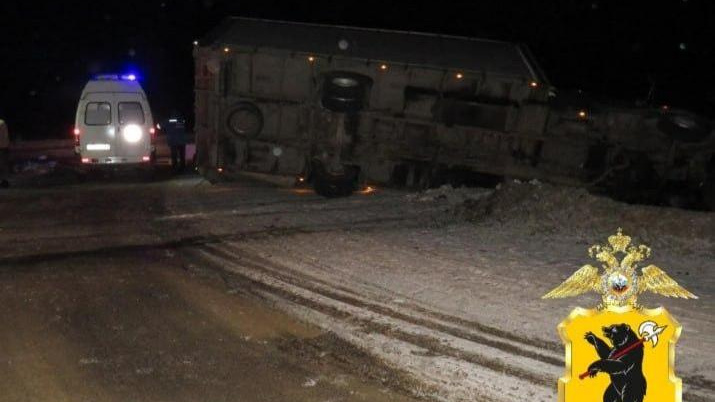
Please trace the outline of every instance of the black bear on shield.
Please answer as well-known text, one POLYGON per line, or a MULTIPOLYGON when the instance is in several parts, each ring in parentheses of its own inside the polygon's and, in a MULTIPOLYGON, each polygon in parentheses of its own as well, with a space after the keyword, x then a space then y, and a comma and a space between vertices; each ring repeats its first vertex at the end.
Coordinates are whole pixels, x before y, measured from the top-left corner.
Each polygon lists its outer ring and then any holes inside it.
POLYGON ((639 341, 638 335, 626 323, 602 327, 604 336, 610 340, 614 347, 609 347, 604 341, 591 332, 585 333, 585 339, 594 346, 600 359, 591 364, 588 369, 589 376, 593 377, 599 372, 604 372, 610 375, 611 383, 607 388, 603 397, 603 402, 642 402, 646 393, 647 384, 642 369, 644 350, 642 343, 618 358, 613 358, 618 352, 639 341))

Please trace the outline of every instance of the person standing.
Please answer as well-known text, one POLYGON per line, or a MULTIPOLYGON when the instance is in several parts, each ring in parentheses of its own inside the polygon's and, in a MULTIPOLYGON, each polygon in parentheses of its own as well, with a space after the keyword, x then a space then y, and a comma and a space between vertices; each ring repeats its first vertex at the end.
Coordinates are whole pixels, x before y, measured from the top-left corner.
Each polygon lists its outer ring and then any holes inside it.
POLYGON ((167 143, 171 151, 171 158, 172 168, 176 173, 184 172, 186 164, 185 160, 187 137, 185 124, 185 120, 178 115, 178 113, 172 113, 171 116, 163 125, 167 138, 167 143))
POLYGON ((9 131, 7 125, 4 120, 0 119, 0 187, 8 187, 9 165, 9 148, 10 144, 9 137, 9 131))

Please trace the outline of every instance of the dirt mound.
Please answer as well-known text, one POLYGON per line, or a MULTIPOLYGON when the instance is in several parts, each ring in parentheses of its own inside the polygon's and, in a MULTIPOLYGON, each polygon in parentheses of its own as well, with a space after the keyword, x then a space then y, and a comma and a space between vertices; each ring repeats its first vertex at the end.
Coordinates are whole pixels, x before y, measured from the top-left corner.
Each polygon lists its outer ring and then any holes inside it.
POLYGON ((527 183, 515 181, 500 186, 486 197, 465 201, 457 210, 458 214, 471 221, 513 228, 517 226, 533 234, 562 234, 586 239, 601 238, 604 233, 612 233, 621 226, 627 234, 632 234, 638 241, 656 247, 671 247, 715 254, 715 213, 691 211, 674 208, 626 204, 604 197, 591 194, 583 189, 557 186, 534 181, 527 183))
POLYGON ((472 203, 492 195, 495 190, 481 188, 459 187, 453 187, 449 185, 444 185, 440 187, 426 190, 422 192, 407 195, 408 200, 419 202, 444 202, 451 206, 457 207, 469 202, 472 203))

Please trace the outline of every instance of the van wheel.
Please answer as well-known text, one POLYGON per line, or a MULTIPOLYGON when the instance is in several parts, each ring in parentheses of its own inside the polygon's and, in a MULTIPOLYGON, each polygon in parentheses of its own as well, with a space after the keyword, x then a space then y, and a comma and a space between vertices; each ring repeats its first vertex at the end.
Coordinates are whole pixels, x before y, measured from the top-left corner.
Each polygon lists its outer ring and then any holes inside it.
POLYGON ((79 183, 83 183, 87 182, 88 178, 87 176, 88 176, 86 172, 76 171, 75 174, 76 179, 79 183))
POLYGON ((711 211, 715 211, 715 178, 711 178, 710 180, 704 183, 702 191, 702 196, 705 208, 711 211))
POLYGON ((156 180, 157 174, 155 166, 151 165, 153 166, 142 168, 140 172, 142 179, 146 182, 152 182, 156 180))

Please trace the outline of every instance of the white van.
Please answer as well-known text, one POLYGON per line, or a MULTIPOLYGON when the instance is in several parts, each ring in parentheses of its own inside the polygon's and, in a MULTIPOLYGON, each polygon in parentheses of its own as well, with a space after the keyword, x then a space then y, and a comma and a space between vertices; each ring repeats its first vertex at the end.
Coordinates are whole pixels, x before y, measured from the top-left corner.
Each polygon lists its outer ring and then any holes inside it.
POLYGON ((75 151, 80 155, 82 164, 153 164, 155 149, 154 140, 155 130, 152 116, 146 95, 134 75, 101 75, 88 82, 83 91, 77 108, 74 132, 75 144, 75 151))

